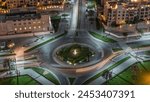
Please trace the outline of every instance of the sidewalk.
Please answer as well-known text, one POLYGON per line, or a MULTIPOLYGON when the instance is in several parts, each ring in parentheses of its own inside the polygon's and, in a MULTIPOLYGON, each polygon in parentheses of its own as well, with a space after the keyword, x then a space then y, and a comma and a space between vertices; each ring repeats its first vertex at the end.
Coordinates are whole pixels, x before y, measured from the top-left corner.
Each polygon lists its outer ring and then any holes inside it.
MULTIPOLYGON (((20 69, 19 72, 20 72, 19 75, 28 75, 34 79, 35 80, 39 82, 40 84, 45 85, 55 85, 53 83, 44 77, 37 73, 31 69, 20 69)), ((11 74, 7 74, 7 72, 4 73, 0 75, 0 78, 9 77, 17 76, 16 71, 15 69, 14 71, 10 71, 13 73, 11 74)))
POLYGON ((0 36, 0 39, 5 40, 3 39, 7 39, 20 38, 27 37, 31 37, 35 35, 46 35, 50 34, 49 30, 48 32, 42 32, 28 33, 20 34, 8 35, 0 36))

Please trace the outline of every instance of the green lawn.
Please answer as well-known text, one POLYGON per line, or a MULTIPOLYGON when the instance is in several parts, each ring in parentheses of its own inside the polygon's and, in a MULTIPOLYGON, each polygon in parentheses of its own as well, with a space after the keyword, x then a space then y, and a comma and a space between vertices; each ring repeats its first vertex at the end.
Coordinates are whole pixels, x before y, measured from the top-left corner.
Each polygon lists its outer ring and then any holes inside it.
POLYGON ((123 50, 122 48, 113 48, 111 49, 115 52, 123 50))
POLYGON ((57 50, 57 55, 59 59, 69 64, 75 65, 81 63, 89 62, 89 58, 90 58, 95 55, 95 52, 91 49, 88 47, 77 44, 72 44, 71 46, 67 46, 62 48, 58 51, 57 50), (77 50, 77 54, 75 56, 73 53, 74 50, 77 50))
POLYGON ((132 48, 139 48, 146 47, 150 47, 150 44, 145 44, 141 45, 136 45, 130 47, 132 48))
POLYGON ((59 27, 59 24, 61 20, 61 16, 52 16, 51 19, 52 24, 55 32, 57 32, 59 27))
POLYGON ((150 71, 150 61, 146 61, 142 63, 140 63, 142 64, 138 63, 138 67, 143 69, 147 71, 150 71))
POLYGON ((36 60, 38 58, 35 56, 33 57, 25 58, 25 60, 36 60))
POLYGON ((61 19, 61 16, 52 16, 51 18, 52 20, 57 19, 61 19))
POLYGON ((147 55, 150 55, 150 51, 145 51, 146 56, 147 55))
POLYGON ((72 85, 76 78, 70 77, 68 78, 71 85, 72 85))
POLYGON ((53 83, 57 85, 60 85, 60 83, 58 79, 50 72, 46 71, 48 72, 45 74, 43 73, 47 70, 45 70, 41 68, 34 67, 30 67, 25 69, 31 69, 38 73, 53 83))
POLYGON ((41 43, 36 45, 31 48, 30 48, 23 52, 27 53, 34 50, 35 49, 40 47, 52 41, 65 35, 67 34, 65 33, 62 34, 57 36, 49 39, 41 43))
POLYGON ((88 9, 92 9, 95 8, 96 2, 93 0, 88 0, 87 3, 87 7, 88 9))
POLYGON ((110 43, 115 43, 116 41, 112 39, 102 35, 95 32, 93 32, 89 31, 90 34, 94 37, 105 42, 110 43))
MULTIPOLYGON (((39 83, 35 80, 29 76, 27 75, 23 75, 18 77, 19 83, 19 85, 39 85, 39 83)), ((11 77, 7 78, 3 78, 3 80, 1 77, 0 81, 0 85, 17 85, 17 77, 11 77)))
POLYGON ((15 56, 17 54, 12 53, 10 54, 1 54, 0 57, 4 57, 11 56, 15 56))
MULTIPOLYGON (((119 76, 125 79, 129 82, 134 84, 133 71, 132 72, 131 68, 128 68, 127 70, 118 75, 119 76)), ((120 83, 123 84, 125 83, 120 83)), ((114 78, 113 77, 113 79, 114 79, 114 78)), ((115 77, 115 79, 116 79, 116 78, 115 77)))
POLYGON ((146 72, 144 71, 150 71, 150 61, 145 61, 147 62, 143 62, 142 65, 139 61, 139 63, 136 63, 125 70, 119 74, 115 77, 106 82, 105 84, 116 85, 125 85, 130 84, 128 85, 137 84, 136 78, 138 80, 140 76, 139 77, 140 73, 146 72), (136 75, 135 73, 133 69, 132 70, 133 66, 137 66, 138 70, 137 68, 136 75))
POLYGON ((84 84, 88 84, 93 81, 100 77, 101 76, 107 71, 109 71, 123 63, 129 59, 130 59, 129 55, 128 57, 126 57, 123 59, 117 62, 109 67, 105 70, 95 75, 84 82, 82 83, 84 84))

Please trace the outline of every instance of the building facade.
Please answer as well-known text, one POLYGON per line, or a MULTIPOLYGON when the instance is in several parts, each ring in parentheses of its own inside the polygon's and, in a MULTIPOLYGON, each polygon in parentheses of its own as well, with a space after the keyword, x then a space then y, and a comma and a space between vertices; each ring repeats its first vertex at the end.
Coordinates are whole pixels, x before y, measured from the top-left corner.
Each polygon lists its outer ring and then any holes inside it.
POLYGON ((102 20, 104 21, 107 26, 111 26, 127 24, 132 24, 133 22, 133 24, 137 23, 141 21, 148 21, 149 23, 150 17, 150 1, 148 0, 119 0, 121 1, 113 0, 103 0, 104 6, 103 10, 103 14, 101 16, 102 20))
POLYGON ((29 33, 44 32, 53 32, 53 28, 51 24, 51 20, 49 16, 50 15, 42 15, 38 13, 34 12, 29 12, 27 13, 8 14, 2 15, 0 17, 0 36, 5 35, 11 35, 22 34, 27 33, 31 34, 29 33))
POLYGON ((5 13, 9 12, 9 10, 16 8, 24 8, 33 7, 37 7, 37 10, 42 11, 51 11, 58 10, 62 11, 64 8, 64 6, 65 0, 0 0, 0 9, 1 13, 5 13))

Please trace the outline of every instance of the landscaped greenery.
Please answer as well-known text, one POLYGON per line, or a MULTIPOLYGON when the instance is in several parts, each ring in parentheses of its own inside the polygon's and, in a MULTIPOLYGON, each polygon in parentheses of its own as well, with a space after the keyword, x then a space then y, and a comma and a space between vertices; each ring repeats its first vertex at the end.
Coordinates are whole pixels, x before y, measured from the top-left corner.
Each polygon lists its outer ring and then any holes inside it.
POLYGON ((61 16, 65 18, 66 17, 70 15, 65 13, 61 15, 61 16))
POLYGON ((94 37, 105 42, 111 43, 115 43, 116 41, 112 39, 102 35, 95 32, 90 32, 92 31, 88 32, 94 37))
POLYGON ((150 55, 150 51, 146 51, 145 53, 146 55, 150 55))
POLYGON ((80 63, 89 62, 90 57, 94 56, 95 52, 91 49, 88 47, 82 45, 76 44, 72 44, 74 45, 67 46, 62 48, 56 52, 58 58, 63 61, 69 64, 75 65, 80 63))
POLYGON ((25 60, 34 60, 38 58, 35 56, 33 57, 25 58, 25 60))
POLYGON ((32 51, 35 49, 40 47, 56 39, 65 35, 67 34, 65 33, 62 34, 57 36, 49 39, 37 45, 33 46, 33 47, 26 50, 25 53, 32 51))
MULTIPOLYGON (((38 73, 42 76, 44 77, 53 83, 57 85, 60 85, 60 83, 58 79, 53 75, 55 74, 52 74, 52 73, 41 68, 35 67, 29 67, 29 69, 31 69, 38 73), (45 74, 45 72, 46 72, 46 73, 45 74)), ((26 69, 28 69, 27 67, 26 69)))
POLYGON ((1 54, 0 57, 4 57, 11 56, 15 56, 17 54, 11 53, 9 54, 1 54))
POLYGON ((150 71, 150 61, 144 61, 146 62, 141 63, 143 62, 139 63, 138 62, 138 67, 141 68, 142 68, 146 71, 150 71))
MULTIPOLYGON (((18 76, 18 84, 21 85, 39 85, 39 83, 35 80, 29 76, 27 75, 20 75, 22 76, 18 76)), ((17 78, 15 75, 15 77, 1 78, 0 81, 0 85, 17 85, 17 78)))
POLYGON ((96 6, 95 1, 88 0, 87 9, 91 9, 95 8, 95 4, 96 6))
POLYGON ((61 16, 52 16, 51 18, 52 20, 57 19, 61 19, 61 16))
POLYGON ((146 47, 150 47, 150 44, 144 44, 142 45, 132 45, 131 48, 139 48, 146 47))
MULTIPOLYGON (((150 61, 145 61, 147 62, 140 63, 142 62, 136 63, 133 65, 129 67, 125 70, 119 74, 115 77, 107 81, 105 84, 112 85, 125 85, 140 84, 150 84, 149 81, 145 81, 145 78, 142 76, 145 76, 145 72, 148 73, 150 73, 150 66, 149 68, 150 64, 150 61), (141 77, 143 78, 141 81, 141 77)), ((147 76, 148 79, 150 76, 147 76)))
POLYGON ((121 48, 112 48, 112 49, 114 52, 124 50, 121 48))
POLYGON ((105 30, 105 29, 102 24, 101 22, 100 24, 99 18, 94 19, 96 20, 96 26, 97 30, 101 31, 99 32, 104 32, 105 30))
POLYGON ((76 78, 70 77, 68 78, 71 85, 72 85, 76 78))
POLYGON ((55 32, 57 32, 59 27, 59 24, 61 20, 61 16, 52 16, 51 19, 52 24, 55 32))
POLYGON ((129 57, 125 57, 125 58, 117 62, 109 67, 105 70, 101 72, 100 72, 87 80, 82 84, 88 84, 93 81, 100 77, 101 76, 105 73, 113 69, 123 63, 129 59, 131 58, 129 57))

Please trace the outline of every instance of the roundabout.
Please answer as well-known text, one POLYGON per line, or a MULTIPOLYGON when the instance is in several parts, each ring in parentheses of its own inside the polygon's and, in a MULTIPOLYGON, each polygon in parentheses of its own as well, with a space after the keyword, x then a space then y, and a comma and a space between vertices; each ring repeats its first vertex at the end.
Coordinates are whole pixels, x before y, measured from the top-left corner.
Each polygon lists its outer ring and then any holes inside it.
POLYGON ((90 66, 88 65, 92 65, 98 62, 102 59, 103 55, 103 50, 98 51, 98 50, 93 47, 93 46, 81 43, 69 43, 65 44, 56 48, 53 53, 53 55, 54 61, 64 67, 76 68, 90 66))

